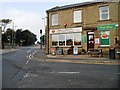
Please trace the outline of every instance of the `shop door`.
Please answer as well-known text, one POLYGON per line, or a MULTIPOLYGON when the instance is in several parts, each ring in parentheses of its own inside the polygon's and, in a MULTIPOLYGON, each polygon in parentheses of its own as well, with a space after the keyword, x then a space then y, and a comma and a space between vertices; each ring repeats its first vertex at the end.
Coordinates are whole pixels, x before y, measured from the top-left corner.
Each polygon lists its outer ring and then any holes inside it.
POLYGON ((87 32, 87 49, 93 49, 94 47, 94 32, 87 32))

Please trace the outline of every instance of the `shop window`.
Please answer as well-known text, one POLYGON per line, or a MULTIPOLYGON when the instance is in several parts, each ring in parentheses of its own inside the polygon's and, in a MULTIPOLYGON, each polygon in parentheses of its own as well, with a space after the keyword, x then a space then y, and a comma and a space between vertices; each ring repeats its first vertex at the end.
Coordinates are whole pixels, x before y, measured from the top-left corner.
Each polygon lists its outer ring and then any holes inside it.
POLYGON ((52 46, 58 46, 58 42, 59 38, 58 40, 58 35, 52 35, 52 46))
POLYGON ((82 19, 81 10, 77 11, 74 11, 73 19, 74 17, 74 23, 82 22, 82 21, 81 17, 82 19))
POLYGON ((71 32, 70 34, 66 34, 66 45, 73 45, 73 34, 71 32))
POLYGON ((52 17, 52 25, 58 25, 58 14, 53 14, 52 17))
POLYGON ((100 31, 100 45, 103 46, 110 46, 110 31, 100 31))
POLYGON ((109 6, 103 6, 99 8, 100 14, 100 20, 108 20, 109 18, 109 6))
POLYGON ((65 34, 59 34, 59 46, 65 46, 65 34))
POLYGON ((74 45, 81 45, 81 41, 82 37, 81 38, 81 33, 74 33, 74 45))
POLYGON ((68 46, 81 45, 81 41, 82 37, 80 32, 78 33, 74 33, 60 34, 53 34, 52 37, 52 46, 68 46))

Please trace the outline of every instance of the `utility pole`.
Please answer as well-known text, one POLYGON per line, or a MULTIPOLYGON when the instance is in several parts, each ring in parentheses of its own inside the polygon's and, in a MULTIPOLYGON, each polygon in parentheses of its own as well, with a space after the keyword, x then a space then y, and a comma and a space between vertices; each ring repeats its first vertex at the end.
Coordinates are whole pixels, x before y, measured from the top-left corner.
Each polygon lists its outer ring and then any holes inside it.
MULTIPOLYGON (((46 29, 45 24, 46 17, 42 18, 42 19, 44 22, 43 21, 44 25, 43 23, 44 31, 46 29)), ((43 45, 46 47, 46 46, 45 43, 46 45, 45 40, 45 34, 44 37, 43 45)))
POLYGON ((2 27, 0 27, 0 49, 2 49, 2 27))
POLYGON ((11 28, 13 28, 12 33, 12 49, 14 46, 14 22, 11 23, 13 23, 13 27, 11 28))
POLYGON ((41 41, 42 37, 42 28, 40 31, 40 42, 41 46, 40 44, 40 49, 42 49, 42 39, 41 41))

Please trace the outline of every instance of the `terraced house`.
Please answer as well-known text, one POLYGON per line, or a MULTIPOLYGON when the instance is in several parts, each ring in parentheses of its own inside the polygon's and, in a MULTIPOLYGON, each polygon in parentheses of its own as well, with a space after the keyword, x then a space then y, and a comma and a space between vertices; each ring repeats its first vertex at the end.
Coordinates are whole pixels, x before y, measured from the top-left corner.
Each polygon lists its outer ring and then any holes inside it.
POLYGON ((83 2, 85 3, 71 4, 73 5, 58 6, 50 9, 46 11, 47 13, 47 17, 46 36, 46 53, 51 53, 51 50, 55 50, 59 47, 63 49, 70 49, 71 46, 79 48, 78 49, 78 54, 80 54, 83 49, 87 51, 91 48, 100 48, 103 50, 103 54, 107 54, 109 53, 109 49, 110 47, 117 48, 119 43, 120 37, 120 16, 119 18, 120 14, 120 6, 119 2, 83 2))

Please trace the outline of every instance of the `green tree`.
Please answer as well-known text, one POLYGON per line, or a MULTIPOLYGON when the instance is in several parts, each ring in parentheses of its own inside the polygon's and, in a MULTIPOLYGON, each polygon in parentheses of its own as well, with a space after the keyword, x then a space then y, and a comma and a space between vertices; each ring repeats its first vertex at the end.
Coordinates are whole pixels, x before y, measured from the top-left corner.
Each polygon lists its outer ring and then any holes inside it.
POLYGON ((22 29, 18 29, 16 32, 15 37, 16 35, 16 45, 17 43, 20 47, 20 45, 22 38, 22 29))
POLYGON ((23 45, 28 46, 28 45, 32 45, 36 42, 34 41, 37 41, 36 35, 29 31, 30 30, 24 30, 26 31, 22 31, 22 38, 21 38, 23 42, 24 40, 23 45))
MULTIPOLYGON (((8 24, 11 23, 12 20, 8 19, 3 19, 1 20, 0 21, 1 24, 2 22, 3 30, 1 31, 5 32, 5 30, 8 24)), ((2 47, 4 50, 4 43, 6 40, 6 35, 2 34, 2 47)))
POLYGON ((9 23, 11 23, 12 20, 8 19, 4 19, 0 20, 1 24, 2 22, 3 28, 3 33, 5 31, 6 27, 9 23))

